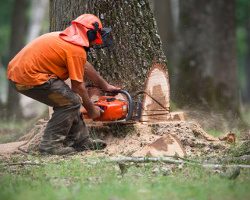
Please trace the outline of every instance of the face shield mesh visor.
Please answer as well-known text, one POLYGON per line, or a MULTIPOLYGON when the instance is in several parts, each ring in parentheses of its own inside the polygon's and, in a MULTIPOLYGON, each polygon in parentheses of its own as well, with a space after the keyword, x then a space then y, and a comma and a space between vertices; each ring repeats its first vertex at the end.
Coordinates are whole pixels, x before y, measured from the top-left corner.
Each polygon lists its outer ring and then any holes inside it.
POLYGON ((110 53, 112 51, 115 49, 111 36, 109 34, 112 29, 110 28, 103 28, 101 33, 101 37, 103 42, 108 49, 110 53))
POLYGON ((103 28, 100 34, 101 34, 101 39, 104 45, 105 46, 94 47, 94 49, 101 49, 107 47, 109 52, 113 51, 115 48, 115 47, 112 40, 111 35, 110 37, 109 32, 113 29, 109 28, 103 28))

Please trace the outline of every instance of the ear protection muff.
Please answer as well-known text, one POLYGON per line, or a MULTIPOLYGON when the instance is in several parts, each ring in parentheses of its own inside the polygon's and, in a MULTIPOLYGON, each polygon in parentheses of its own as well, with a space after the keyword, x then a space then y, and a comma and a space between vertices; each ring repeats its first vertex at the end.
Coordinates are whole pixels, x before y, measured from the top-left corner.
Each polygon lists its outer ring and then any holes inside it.
POLYGON ((99 23, 97 22, 96 22, 92 24, 94 27, 94 29, 92 29, 88 31, 87 30, 87 35, 89 42, 90 43, 96 40, 97 38, 97 32, 99 32, 101 36, 101 38, 104 44, 104 46, 96 47, 93 49, 99 49, 107 47, 110 52, 114 50, 115 49, 112 39, 109 34, 109 33, 111 30, 111 28, 103 28, 102 31, 99 27, 99 23))
POLYGON ((97 38, 97 32, 98 30, 100 34, 101 30, 99 27, 99 23, 98 22, 94 22, 96 23, 93 23, 94 29, 87 31, 87 36, 90 43, 96 40, 97 38))

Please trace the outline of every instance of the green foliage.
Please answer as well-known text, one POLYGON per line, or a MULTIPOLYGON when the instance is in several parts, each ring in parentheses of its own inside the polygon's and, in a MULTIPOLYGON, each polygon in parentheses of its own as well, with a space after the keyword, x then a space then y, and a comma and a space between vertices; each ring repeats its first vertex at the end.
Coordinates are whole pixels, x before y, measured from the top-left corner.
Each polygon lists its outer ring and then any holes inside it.
MULTIPOLYGON (((41 158, 30 157, 31 162, 44 162, 48 165, 42 166, 36 165, 4 166, 0 166, 0 175, 1 179, 0 188, 0 199, 5 200, 9 200, 16 199, 23 200, 70 199, 74 200, 87 199, 93 200, 98 199, 106 200, 111 199, 133 199, 137 200, 156 199, 218 199, 247 199, 249 196, 249 169, 244 169, 236 180, 223 179, 211 169, 205 169, 199 166, 175 165, 168 169, 169 165, 158 163, 145 163, 141 164, 129 163, 125 174, 122 176, 117 163, 108 163, 99 158, 95 157, 86 159, 73 157, 61 159, 59 157, 41 158)), ((19 159, 15 162, 23 161, 19 159)))
POLYGON ((248 0, 236 0, 236 14, 237 30, 236 28, 237 44, 238 64, 238 73, 239 85, 243 95, 247 92, 246 90, 247 78, 246 74, 247 64, 247 55, 249 50, 247 39, 247 28, 249 23, 250 15, 249 16, 250 10, 250 1, 248 0))
POLYGON ((246 24, 246 22, 247 24, 249 20, 248 17, 249 19, 250 4, 249 0, 236 0, 236 18, 238 25, 240 25, 241 26, 246 24))
POLYGON ((14 0, 7 0, 9 1, 4 0, 0 0, 0 38, 0 54, 1 58, 4 54, 6 57, 9 42, 11 26, 11 21, 13 12, 14 4, 14 0))

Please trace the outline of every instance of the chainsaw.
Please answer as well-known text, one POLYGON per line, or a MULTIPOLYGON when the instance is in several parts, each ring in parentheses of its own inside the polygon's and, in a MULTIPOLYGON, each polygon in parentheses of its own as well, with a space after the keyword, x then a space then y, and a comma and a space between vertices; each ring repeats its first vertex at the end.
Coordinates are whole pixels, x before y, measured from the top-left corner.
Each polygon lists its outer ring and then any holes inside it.
MULTIPOLYGON (((98 101, 95 101, 93 105, 98 106, 103 110, 100 117, 93 119, 93 121, 114 121, 118 122, 132 120, 136 120, 141 118, 142 107, 142 103, 141 102, 133 101, 129 93, 123 90, 118 90, 120 91, 113 92, 108 96, 101 96, 98 101), (120 93, 125 94, 127 100, 123 100, 115 98, 115 96, 120 93)), ((85 108, 83 111, 82 109, 82 118, 87 119, 89 119, 87 115, 87 112, 85 108)))

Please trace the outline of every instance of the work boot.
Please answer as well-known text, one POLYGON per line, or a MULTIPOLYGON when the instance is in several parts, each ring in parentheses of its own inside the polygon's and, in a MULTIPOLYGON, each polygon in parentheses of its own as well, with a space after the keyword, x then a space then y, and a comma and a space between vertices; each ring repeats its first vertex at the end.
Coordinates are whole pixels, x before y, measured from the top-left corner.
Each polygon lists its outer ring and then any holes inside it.
POLYGON ((93 140, 91 138, 87 138, 85 139, 79 143, 78 143, 74 145, 73 146, 75 150, 79 152, 79 151, 90 150, 99 150, 103 149, 108 145, 105 142, 99 139, 93 140))
POLYGON ((57 148, 49 149, 44 149, 39 146, 39 152, 43 155, 71 155, 77 152, 76 151, 73 147, 62 147, 62 146, 57 148))

